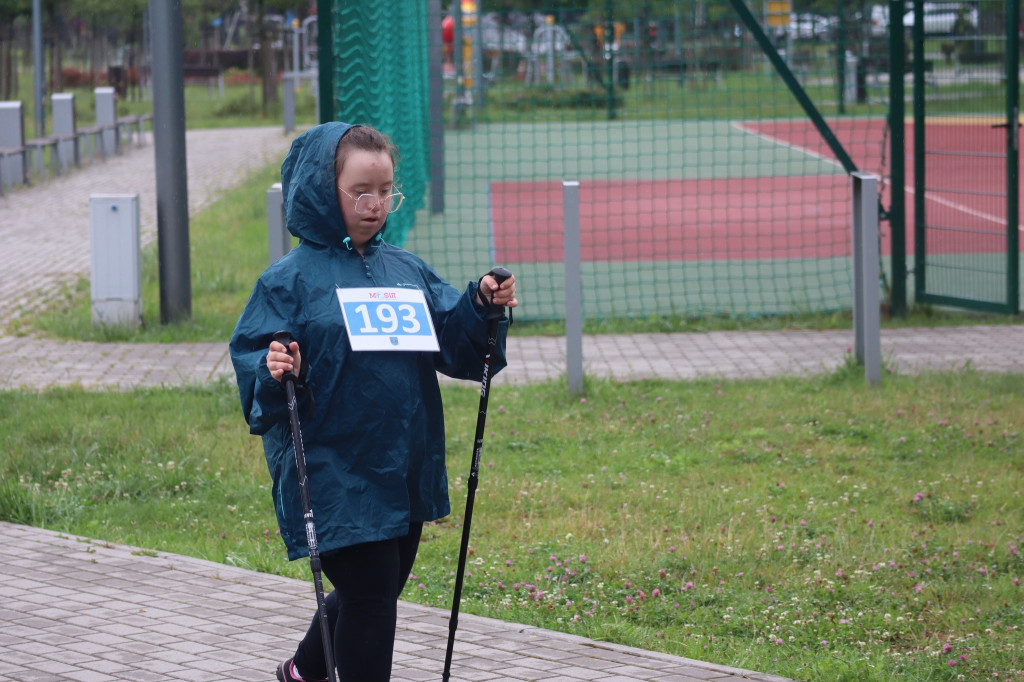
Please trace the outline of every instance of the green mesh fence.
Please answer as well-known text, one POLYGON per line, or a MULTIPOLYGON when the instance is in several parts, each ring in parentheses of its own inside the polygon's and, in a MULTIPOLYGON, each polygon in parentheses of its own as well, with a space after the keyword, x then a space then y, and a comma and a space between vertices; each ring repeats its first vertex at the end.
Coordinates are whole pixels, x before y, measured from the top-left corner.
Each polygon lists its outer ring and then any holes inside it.
POLYGON ((416 210, 423 207, 428 178, 428 141, 424 134, 427 129, 427 54, 428 42, 426 6, 421 2, 403 1, 400 12, 387 3, 359 2, 335 3, 334 15, 336 112, 338 120, 371 125, 390 135, 402 153, 396 179, 406 197, 406 208, 389 217, 387 239, 394 243, 403 243, 417 219, 416 210))
POLYGON ((1017 313, 1020 297, 1018 153, 1013 124, 1018 115, 1019 44, 1019 25, 1013 3, 1002 0, 982 0, 951 5, 923 5, 923 30, 913 39, 914 89, 913 127, 907 130, 914 152, 913 203, 915 242, 914 275, 917 300, 998 312, 1017 313))
MULTIPOLYGON (((609 1, 531 13, 496 11, 499 3, 482 2, 478 13, 462 16, 461 32, 446 19, 428 16, 428 3, 409 1, 386 10, 383 3, 346 3, 336 10, 337 95, 339 119, 372 123, 392 134, 404 154, 399 180, 417 211, 402 209, 400 227, 388 237, 417 253, 453 283, 476 279, 495 263, 516 272, 522 304, 516 315, 531 320, 561 319, 564 306, 562 181, 579 180, 584 312, 590 318, 634 316, 759 315, 842 310, 852 307, 849 178, 727 0, 609 1), (443 71, 443 140, 429 138, 427 74, 431 68, 443 71), (425 196, 426 181, 443 184, 444 213, 432 213, 425 196), (444 168, 428 167, 430 145, 444 144, 444 168), (426 57, 439 42, 443 59, 431 65, 426 57)), ((843 16, 792 15, 781 21, 757 14, 785 60, 860 170, 885 173, 887 144, 885 26, 873 26, 870 8, 849 3, 843 16)))

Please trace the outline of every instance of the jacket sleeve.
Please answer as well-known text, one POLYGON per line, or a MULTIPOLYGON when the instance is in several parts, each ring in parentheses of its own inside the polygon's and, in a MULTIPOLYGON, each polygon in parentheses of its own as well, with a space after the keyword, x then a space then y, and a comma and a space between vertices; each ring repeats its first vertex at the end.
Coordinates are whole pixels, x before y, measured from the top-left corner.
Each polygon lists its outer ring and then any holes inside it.
MULTIPOLYGON (((261 278, 257 283, 233 333, 229 346, 243 413, 253 435, 264 435, 275 425, 289 420, 288 409, 283 385, 272 377, 266 364, 266 356, 275 331, 289 330, 303 352, 303 366, 299 372, 304 375, 309 364, 301 327, 296 319, 298 311, 290 309, 289 302, 293 298, 273 289, 261 278)), ((301 376, 297 384, 297 398, 300 411, 305 411, 312 401, 308 391, 303 389, 304 383, 301 376)))
MULTIPOLYGON (((474 304, 478 287, 477 282, 470 282, 462 293, 435 275, 438 281, 430 283, 435 317, 434 322, 438 337, 440 350, 435 359, 436 370, 452 378, 479 381, 483 376, 484 357, 488 350, 489 323, 483 316, 485 311, 474 304)), ((490 375, 492 376, 506 366, 506 341, 508 326, 508 317, 503 317, 499 323, 497 341, 492 353, 490 375)))

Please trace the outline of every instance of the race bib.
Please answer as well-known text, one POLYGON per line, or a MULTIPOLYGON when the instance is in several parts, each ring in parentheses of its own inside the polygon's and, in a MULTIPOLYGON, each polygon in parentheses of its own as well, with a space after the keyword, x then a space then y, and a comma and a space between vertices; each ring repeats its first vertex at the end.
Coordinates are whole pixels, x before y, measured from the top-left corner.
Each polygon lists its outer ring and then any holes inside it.
POLYGON ((353 351, 417 351, 438 352, 439 347, 429 310, 423 292, 417 289, 397 288, 337 288, 336 292, 344 319, 347 335, 353 351))

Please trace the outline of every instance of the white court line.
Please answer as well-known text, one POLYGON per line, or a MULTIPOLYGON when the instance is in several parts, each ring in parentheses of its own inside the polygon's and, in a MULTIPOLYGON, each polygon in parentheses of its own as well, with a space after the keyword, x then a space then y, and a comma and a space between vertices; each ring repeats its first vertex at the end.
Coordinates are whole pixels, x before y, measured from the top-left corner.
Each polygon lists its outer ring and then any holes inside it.
POLYGON ((842 164, 832 157, 824 155, 810 149, 780 139, 768 134, 750 129, 740 122, 732 122, 732 125, 742 132, 759 137, 773 144, 795 150, 803 153, 814 158, 828 162, 844 170, 842 164))
MULTIPOLYGON (((1006 221, 1005 217, 996 216, 969 208, 961 204, 938 197, 931 193, 926 193, 925 199, 981 219, 989 221, 1001 226, 1005 225, 1006 221)), ((914 188, 905 185, 905 191, 911 194, 915 194, 914 188)), ((1018 231, 1024 231, 1024 225, 1018 224, 1018 231)))
MULTIPOLYGON (((741 122, 732 122, 732 126, 744 133, 759 137, 774 144, 798 151, 815 158, 832 163, 841 168, 843 167, 837 160, 796 144, 789 143, 771 135, 758 131, 749 128, 741 122)), ((961 204, 936 196, 932 193, 926 193, 925 199, 981 219, 989 221, 1001 226, 1005 224, 1005 219, 973 209, 961 204)), ((905 191, 913 195, 915 192, 913 186, 904 186, 905 191)), ((1024 232, 1024 225, 1018 224, 1018 231, 1024 232)))

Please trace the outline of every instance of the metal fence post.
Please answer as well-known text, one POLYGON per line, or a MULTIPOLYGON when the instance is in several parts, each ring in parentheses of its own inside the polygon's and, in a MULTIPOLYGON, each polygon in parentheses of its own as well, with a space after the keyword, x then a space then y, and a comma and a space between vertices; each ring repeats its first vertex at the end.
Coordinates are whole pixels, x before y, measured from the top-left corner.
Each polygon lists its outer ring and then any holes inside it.
POLYGON ((284 212, 282 188, 281 183, 275 183, 267 190, 266 199, 268 222, 269 261, 271 265, 291 250, 291 236, 286 227, 284 212))
POLYGON ((287 134, 292 132, 295 128, 296 120, 296 91, 299 81, 297 72, 285 72, 282 77, 282 92, 284 132, 287 134))
MULTIPOLYGON (((443 49, 440 41, 430 40, 428 46, 429 63, 428 72, 429 131, 430 147, 429 151, 430 211, 432 215, 444 213, 444 192, 445 188, 444 161, 444 127, 443 114, 444 110, 443 77, 443 49)), ((429 35, 434 36, 441 34, 442 13, 440 0, 428 0, 427 6, 429 35)))
POLYGON ((850 174, 852 187, 852 199, 853 295, 854 354, 857 362, 865 367, 865 378, 868 385, 881 385, 881 372, 879 260, 878 178, 870 174, 858 171, 850 174))
POLYGON ((584 387, 582 337, 583 316, 582 311, 581 254, 579 200, 579 181, 563 181, 564 262, 565 278, 565 314, 567 370, 570 393, 581 394, 584 387))

